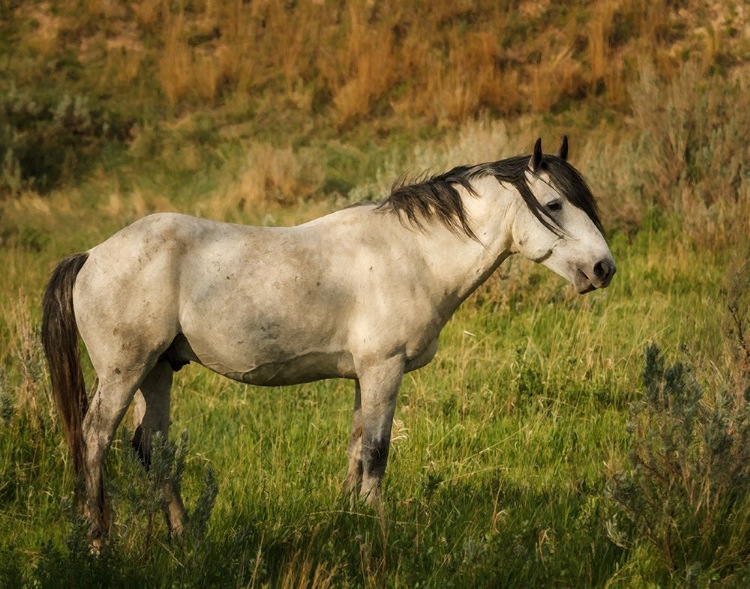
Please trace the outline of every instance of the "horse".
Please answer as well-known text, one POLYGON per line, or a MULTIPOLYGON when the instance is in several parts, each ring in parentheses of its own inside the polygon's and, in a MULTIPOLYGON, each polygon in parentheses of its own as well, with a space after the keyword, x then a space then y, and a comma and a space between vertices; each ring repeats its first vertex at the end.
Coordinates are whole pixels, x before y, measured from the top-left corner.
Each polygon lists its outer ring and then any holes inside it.
MULTIPOLYGON (((43 296, 42 342, 49 366, 52 388, 77 477, 81 504, 93 544, 106 542, 112 519, 104 495, 102 466, 116 430, 134 400, 132 443, 147 469, 156 432, 167 438, 173 373, 192 361, 239 382, 265 386, 290 385, 337 377, 354 380, 354 405, 344 489, 356 499, 379 505, 396 401, 403 374, 427 365, 437 353, 439 333, 463 301, 513 253, 538 262, 570 281, 580 294, 608 286, 617 268, 604 236, 595 199, 582 175, 567 161, 568 142, 565 136, 556 155, 543 154, 539 138, 531 155, 462 167, 411 184, 397 183, 383 201, 357 204, 294 227, 261 227, 224 223, 173 213, 156 213, 134 222, 95 247, 63 259, 53 271, 43 296), (90 402, 87 398, 77 337, 82 338, 99 382, 90 402)), ((167 487, 163 509, 171 534, 180 534, 188 519, 178 489, 167 487)))

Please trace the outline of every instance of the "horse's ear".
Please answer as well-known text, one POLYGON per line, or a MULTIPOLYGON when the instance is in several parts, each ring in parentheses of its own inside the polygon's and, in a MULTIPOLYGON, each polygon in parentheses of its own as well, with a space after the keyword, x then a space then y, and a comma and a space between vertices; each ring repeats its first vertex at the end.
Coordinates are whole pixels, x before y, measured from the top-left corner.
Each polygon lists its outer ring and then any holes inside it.
POLYGON ((533 153, 529 161, 528 168, 533 172, 537 172, 541 164, 542 158, 542 151, 541 138, 538 138, 534 146, 533 153))
POLYGON ((568 139, 566 135, 564 135, 562 141, 561 145, 558 151, 557 156, 563 160, 567 162, 568 150, 568 139))

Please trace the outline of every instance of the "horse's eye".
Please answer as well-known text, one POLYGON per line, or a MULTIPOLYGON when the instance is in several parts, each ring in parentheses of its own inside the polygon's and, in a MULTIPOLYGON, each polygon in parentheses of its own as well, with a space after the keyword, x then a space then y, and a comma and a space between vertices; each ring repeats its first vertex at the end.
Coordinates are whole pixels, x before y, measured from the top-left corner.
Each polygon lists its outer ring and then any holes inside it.
POLYGON ((562 203, 558 200, 556 200, 551 202, 546 205, 548 210, 549 211, 553 213, 558 212, 562 210, 562 203))

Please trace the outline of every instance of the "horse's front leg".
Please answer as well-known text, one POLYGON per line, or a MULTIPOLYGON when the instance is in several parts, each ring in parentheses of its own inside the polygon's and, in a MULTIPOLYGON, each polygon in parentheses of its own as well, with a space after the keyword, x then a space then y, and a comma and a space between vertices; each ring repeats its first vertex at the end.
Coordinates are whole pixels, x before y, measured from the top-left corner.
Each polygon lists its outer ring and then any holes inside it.
POLYGON ((404 370, 404 360, 400 357, 394 357, 384 361, 365 364, 358 370, 361 404, 359 420, 361 426, 360 451, 362 480, 359 496, 371 504, 380 503, 381 487, 388 459, 391 431, 397 396, 404 370))
POLYGON ((348 469, 343 488, 345 494, 349 494, 353 501, 358 493, 361 483, 363 470, 361 448, 362 450, 361 395, 361 389, 358 379, 355 383, 355 395, 351 434, 348 450, 348 469))

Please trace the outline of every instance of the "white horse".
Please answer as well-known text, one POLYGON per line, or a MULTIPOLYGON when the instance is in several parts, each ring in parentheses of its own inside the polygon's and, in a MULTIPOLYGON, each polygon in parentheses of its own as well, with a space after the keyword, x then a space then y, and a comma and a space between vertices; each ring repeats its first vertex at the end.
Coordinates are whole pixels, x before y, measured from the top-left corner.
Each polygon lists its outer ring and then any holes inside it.
MULTIPOLYGON (((42 335, 54 392, 77 473, 85 486, 84 510, 94 543, 104 540, 110 521, 104 498, 101 467, 115 432, 129 405, 135 399, 133 443, 148 467, 153 432, 168 433, 172 373, 192 361, 233 379, 256 385, 286 385, 330 378, 347 378, 355 381, 355 399, 345 489, 371 502, 379 500, 386 465, 397 393, 404 373, 425 366, 436 354, 440 331, 459 306, 513 252, 540 263, 569 280, 580 293, 609 286, 616 265, 604 239, 594 200, 582 176, 567 162, 567 138, 556 155, 543 155, 538 139, 532 157, 520 156, 498 162, 458 168, 420 183, 396 187, 384 201, 353 206, 296 227, 268 228, 227 224, 176 214, 153 214, 125 228, 101 244, 63 260, 54 271, 44 294, 42 335), (88 404, 80 363, 76 332, 84 341, 98 378, 98 388, 88 404)), ((166 517, 171 530, 178 534, 186 522, 186 512, 177 489, 167 489, 166 517)))

